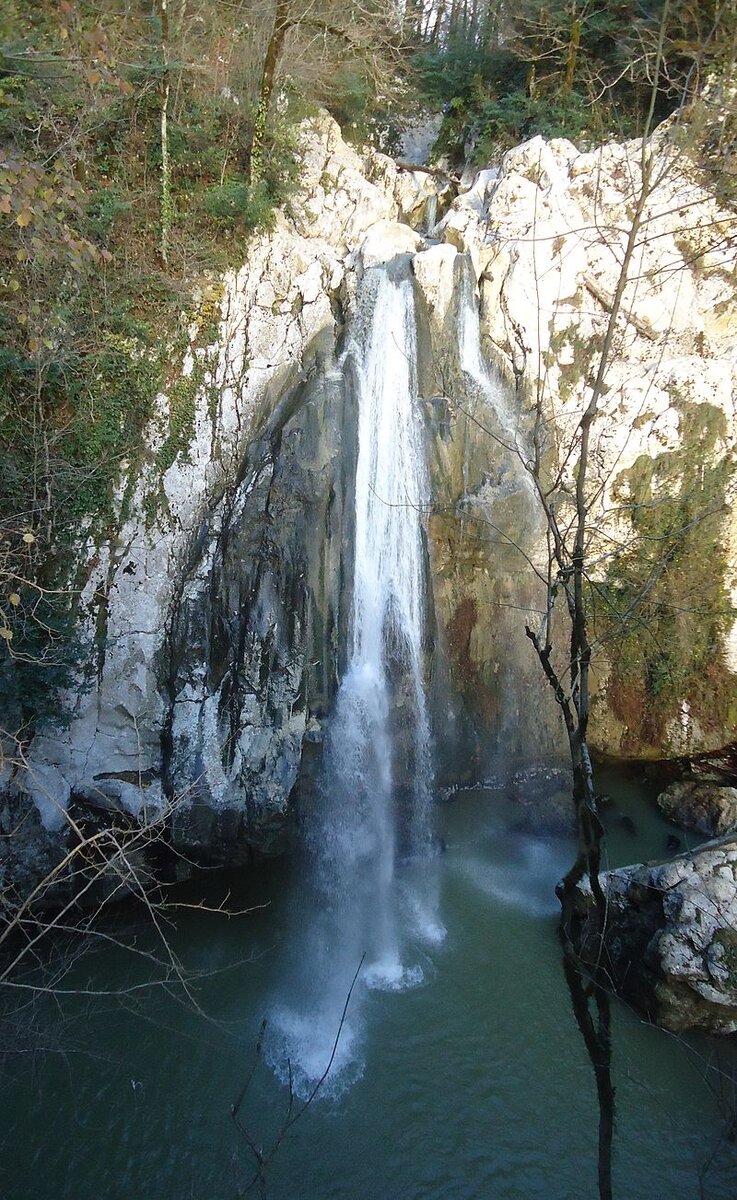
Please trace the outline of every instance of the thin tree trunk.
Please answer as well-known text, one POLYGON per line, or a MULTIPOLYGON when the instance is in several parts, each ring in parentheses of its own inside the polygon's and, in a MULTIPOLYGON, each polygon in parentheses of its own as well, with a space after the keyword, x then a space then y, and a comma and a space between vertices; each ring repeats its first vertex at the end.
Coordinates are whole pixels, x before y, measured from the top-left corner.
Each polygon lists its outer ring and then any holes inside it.
POLYGON ((575 72, 580 45, 582 27, 580 18, 574 17, 571 27, 566 59, 566 64, 563 88, 564 92, 569 93, 572 91, 575 77, 575 72))
POLYGON ((485 19, 483 35, 483 48, 488 51, 496 51, 499 47, 499 0, 488 0, 488 5, 485 19))
POLYGON ((160 228, 160 254, 163 265, 168 265, 168 261, 172 214, 171 185, 171 174, 168 135, 168 115, 170 91, 169 64, 168 54, 169 28, 167 0, 159 0, 159 10, 161 25, 161 50, 162 72, 160 119, 161 163, 160 228))
POLYGON ((250 145, 247 154, 249 181, 252 186, 259 182, 263 174, 263 145, 269 108, 274 85, 276 71, 287 34, 294 23, 291 16, 291 0, 277 0, 275 18, 264 61, 259 90, 259 96, 250 145))
POLYGON ((459 31, 461 10, 461 4, 462 0, 451 0, 451 6, 449 22, 449 41, 457 36, 459 31))
POLYGON ((594 1073, 599 1111, 597 1170, 599 1200, 612 1200, 612 1153, 615 1107, 615 1091, 611 1077, 611 1046, 610 1037, 611 1015, 610 997, 604 988, 596 987, 596 1022, 591 1012, 586 985, 576 958, 564 944, 563 960, 565 977, 570 993, 574 1015, 588 1052, 594 1073))
POLYGON ((435 22, 429 37, 430 42, 434 45, 438 44, 440 40, 440 35, 442 31, 442 27, 445 16, 447 0, 439 0, 436 12, 435 22))
POLYGON ((473 0, 473 3, 470 16, 470 33, 472 42, 475 48, 480 44, 479 32, 479 27, 478 12, 479 0, 473 0))

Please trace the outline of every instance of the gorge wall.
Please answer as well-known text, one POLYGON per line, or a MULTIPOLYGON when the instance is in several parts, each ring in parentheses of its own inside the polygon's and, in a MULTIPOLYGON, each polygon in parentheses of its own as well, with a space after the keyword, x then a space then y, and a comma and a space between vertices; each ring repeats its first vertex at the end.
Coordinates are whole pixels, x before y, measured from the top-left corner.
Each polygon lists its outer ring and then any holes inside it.
MULTIPOLYGON (((734 215, 716 202, 676 126, 665 123, 652 138, 654 169, 623 297, 589 459, 589 470, 598 484, 591 509, 592 534, 587 548, 596 638, 594 664, 596 679, 590 735, 593 748, 614 756, 659 758, 714 749, 733 740, 737 722, 737 625, 734 620, 737 589, 735 338, 736 225, 734 215)), ((479 276, 486 352, 522 395, 521 421, 539 404, 550 433, 551 479, 559 471, 562 496, 575 492, 575 430, 591 386, 612 307, 642 179, 641 143, 613 143, 584 154, 567 141, 536 138, 507 154, 501 173, 482 173, 441 224, 443 236, 471 255, 479 276)))
MULTIPOLYGON (((150 429, 150 461, 121 502, 120 532, 104 546, 88 543, 79 613, 82 664, 77 684, 63 698, 64 713, 38 730, 20 767, 8 768, 16 794, 32 798, 46 830, 62 830, 67 810, 123 811, 135 817, 170 808, 173 845, 212 861, 231 862, 282 846, 289 804, 309 747, 317 744, 343 667, 350 597, 356 410, 352 380, 340 360, 361 274, 400 255, 410 257, 418 310, 418 377, 433 492, 426 545, 433 613, 425 640, 440 777, 473 781, 494 770, 498 760, 526 763, 562 757, 562 728, 523 629, 544 595, 533 568, 545 569, 546 539, 523 461, 538 397, 555 433, 551 452, 571 486, 566 454, 614 293, 638 161, 635 147, 613 145, 585 156, 567 142, 530 142, 507 155, 501 174, 484 172, 429 232, 425 225, 449 197, 432 176, 400 170, 389 157, 348 147, 329 117, 307 123, 301 144, 303 190, 271 232, 254 239, 247 264, 203 293, 200 309, 218 312, 215 337, 195 318, 181 378, 188 381, 193 413, 173 453, 170 443, 182 381, 159 398, 160 420, 150 429)), ((737 640, 728 601, 737 597, 737 527, 727 505, 735 486, 734 248, 725 212, 679 167, 654 194, 636 270, 626 295, 593 458, 601 483, 592 580, 604 596, 621 595, 620 546, 650 565, 659 530, 636 522, 659 498, 678 499, 685 527, 692 504, 709 510, 699 527, 706 551, 693 562, 692 589, 671 594, 672 607, 699 609, 706 572, 721 614, 696 654, 688 612, 650 635, 628 625, 619 637, 601 620, 592 742, 601 752, 639 756, 678 754, 720 746, 734 737, 737 640), (652 662, 666 654, 668 679, 655 688, 652 662)), ((688 576, 689 541, 676 566, 688 576)))

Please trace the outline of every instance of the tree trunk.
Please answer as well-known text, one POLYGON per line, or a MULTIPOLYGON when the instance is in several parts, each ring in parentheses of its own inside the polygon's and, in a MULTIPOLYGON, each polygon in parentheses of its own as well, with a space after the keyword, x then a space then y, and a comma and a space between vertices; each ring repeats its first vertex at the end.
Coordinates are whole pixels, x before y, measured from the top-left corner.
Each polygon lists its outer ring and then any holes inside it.
POLYGON ((439 44, 441 32, 446 10, 446 0, 439 0, 436 11, 435 21, 429 36, 430 41, 434 46, 439 44))
POLYGON ((485 19, 483 35, 483 48, 488 51, 495 51, 499 49, 499 30, 500 18, 499 9, 500 7, 499 0, 489 0, 485 19))
POLYGON ((167 0, 159 0, 159 12, 161 24, 161 50, 162 70, 160 118, 161 167, 160 226, 160 254, 163 265, 168 265, 169 244, 172 218, 171 177, 168 137, 168 116, 170 89, 168 54, 169 28, 167 0))
POLYGON ((611 1080, 610 996, 603 986, 595 988, 596 1021, 592 1015, 586 985, 575 957, 564 944, 563 964, 565 977, 570 993, 574 1015, 585 1044, 594 1072, 599 1111, 598 1152, 597 1168, 599 1200, 612 1200, 612 1151, 615 1109, 615 1090, 611 1080))
POLYGON ((291 14, 291 0, 277 0, 274 24, 267 48, 261 77, 258 100, 251 139, 246 155, 250 185, 255 185, 261 180, 263 172, 263 144, 269 108, 274 85, 276 71, 287 34, 294 23, 291 14))
POLYGON ((563 90, 567 93, 572 92, 575 75, 575 72, 580 44, 581 32, 581 20, 576 16, 572 23, 567 51, 563 90))

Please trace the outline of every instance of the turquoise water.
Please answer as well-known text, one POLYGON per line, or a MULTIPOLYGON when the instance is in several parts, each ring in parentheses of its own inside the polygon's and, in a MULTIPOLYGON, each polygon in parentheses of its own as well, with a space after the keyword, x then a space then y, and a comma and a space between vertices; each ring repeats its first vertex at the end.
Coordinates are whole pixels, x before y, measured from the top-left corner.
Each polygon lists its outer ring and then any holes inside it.
MULTIPOLYGON (((410 950, 423 982, 403 992, 366 992, 350 1032, 353 1069, 316 1100, 285 1136, 266 1171, 266 1194, 276 1200, 585 1200, 596 1197, 596 1110, 592 1072, 572 1015, 560 965, 553 886, 571 858, 570 841, 509 832, 519 811, 495 792, 459 793, 437 814, 448 851, 422 869, 437 872, 446 937, 441 945, 410 950)), ((299 919, 302 884, 297 870, 286 863, 226 880, 236 905, 265 904, 265 909, 232 920, 183 909, 170 939, 191 971, 206 973, 195 992, 201 1014, 176 990, 131 991, 116 998, 72 998, 49 1006, 44 1015, 44 1044, 58 1047, 11 1059, 2 1082, 0 1194, 10 1199, 221 1200, 236 1196, 252 1176, 253 1159, 231 1120, 230 1107, 248 1075, 261 1020, 273 1010, 290 956, 300 956, 299 919)), ((617 1096, 614 1166, 615 1195, 623 1200, 720 1200, 737 1194, 737 1155, 724 1133, 728 1106, 718 1099, 718 1066, 727 1072, 735 1062, 730 1043, 680 1039, 649 1026, 621 1004, 614 1003, 613 1067, 617 1096)), ((611 794, 611 862, 662 855, 670 828, 643 801, 643 786, 612 771, 600 786, 611 794)), ((265 1046, 241 1110, 244 1124, 267 1153, 284 1122, 289 1095, 285 1069, 267 1026, 265 1046)), ((136 988, 148 978, 148 969, 112 947, 78 964, 73 983, 90 991, 136 988)), ((218 899, 225 884, 221 876, 207 884, 208 902, 218 899)), ((139 934, 139 949, 156 946, 145 927, 139 934)), ((204 895, 201 882, 183 894, 189 901, 204 895)))

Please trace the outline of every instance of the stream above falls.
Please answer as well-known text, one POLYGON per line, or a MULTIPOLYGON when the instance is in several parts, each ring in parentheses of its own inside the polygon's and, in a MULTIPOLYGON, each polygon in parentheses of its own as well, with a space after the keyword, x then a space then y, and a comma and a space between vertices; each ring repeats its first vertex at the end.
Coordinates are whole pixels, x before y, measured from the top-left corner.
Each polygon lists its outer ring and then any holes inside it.
MULTIPOLYGON (((498 791, 460 792, 438 808, 438 826, 448 850, 423 864, 437 882, 440 918, 447 931, 443 944, 409 943, 406 964, 421 970, 422 982, 401 992, 366 990, 346 1054, 353 1068, 331 1080, 281 1144, 267 1172, 268 1197, 288 1200, 590 1200, 595 1193, 597 1109, 591 1068, 572 1014, 557 944, 555 882, 571 858, 569 838, 518 831, 520 807, 498 791)), ((203 1016, 175 989, 138 990, 152 975, 114 945, 80 961, 66 986, 121 995, 64 997, 43 1014, 38 1051, 9 1060, 3 1082, 0 1193, 9 1200, 79 1200, 190 1197, 194 1200, 227 1200, 252 1173, 253 1161, 232 1123, 230 1109, 251 1068, 260 1024, 283 990, 286 946, 297 961, 308 943, 309 930, 294 931, 303 885, 299 863, 284 862, 186 887, 178 899, 216 904, 228 889, 232 906, 265 905, 237 920, 181 908, 170 940, 191 971, 206 973, 194 990, 203 1016)), ((722 1200, 737 1191, 737 1156, 725 1133, 731 1099, 717 1072, 735 1065, 730 1042, 677 1037, 648 1025, 617 1001, 614 1008, 613 1067, 617 1096, 613 1183, 620 1200, 722 1200)), ((662 853, 671 827, 662 822, 640 781, 609 767, 598 780, 610 796, 608 854, 611 865, 662 853)), ((241 1109, 245 1126, 267 1149, 280 1130, 289 1091, 265 1053, 241 1109)), ((138 948, 156 946, 142 924, 138 948)))

